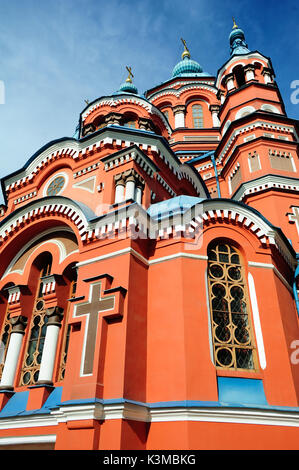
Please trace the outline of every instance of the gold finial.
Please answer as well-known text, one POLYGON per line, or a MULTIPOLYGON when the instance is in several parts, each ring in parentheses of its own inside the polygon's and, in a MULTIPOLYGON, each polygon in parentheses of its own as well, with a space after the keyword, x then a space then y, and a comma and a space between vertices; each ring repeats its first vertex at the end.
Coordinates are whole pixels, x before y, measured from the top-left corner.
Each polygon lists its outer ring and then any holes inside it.
POLYGON ((234 29, 238 28, 237 23, 236 25, 235 19, 236 18, 232 17, 233 21, 233 29, 234 29))
POLYGON ((190 53, 188 48, 186 44, 186 42, 182 37, 181 40, 184 46, 184 52, 182 54, 182 58, 183 60, 185 56, 186 58, 186 56, 190 58, 190 53))
POLYGON ((86 99, 84 100, 85 102, 87 106, 89 104, 89 100, 86 99))
POLYGON ((134 77, 134 76, 131 70, 131 67, 126 66, 126 68, 128 72, 128 76, 126 80, 126 82, 132 83, 132 79, 130 78, 134 77))

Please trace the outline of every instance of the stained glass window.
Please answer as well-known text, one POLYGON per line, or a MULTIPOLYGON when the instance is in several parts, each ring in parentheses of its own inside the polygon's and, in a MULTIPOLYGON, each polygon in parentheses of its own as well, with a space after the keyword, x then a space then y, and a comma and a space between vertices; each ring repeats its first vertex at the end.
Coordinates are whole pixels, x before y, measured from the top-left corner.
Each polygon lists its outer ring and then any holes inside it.
POLYGON ((240 253, 233 246, 223 243, 212 245, 208 252, 208 274, 209 294, 212 328, 213 343, 215 363, 218 368, 237 369, 256 369, 255 349, 251 323, 244 268, 242 262, 240 253))
POLYGON ((47 190, 47 195, 49 196, 53 196, 58 194, 62 189, 65 183, 65 180, 63 176, 58 176, 60 177, 55 178, 50 184, 47 190))

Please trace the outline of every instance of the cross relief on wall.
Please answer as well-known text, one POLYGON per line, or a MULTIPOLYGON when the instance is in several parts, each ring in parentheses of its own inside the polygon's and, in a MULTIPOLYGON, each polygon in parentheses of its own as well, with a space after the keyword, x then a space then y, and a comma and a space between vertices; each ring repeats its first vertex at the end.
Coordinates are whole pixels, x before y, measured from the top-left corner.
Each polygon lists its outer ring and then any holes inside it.
POLYGON ((73 319, 82 317, 86 317, 85 327, 81 360, 80 376, 92 375, 99 322, 99 317, 107 319, 118 318, 122 318, 122 302, 119 301, 123 298, 126 292, 125 288, 119 287, 109 289, 105 289, 105 279, 98 282, 91 283, 89 289, 89 296, 88 301, 79 303, 74 306, 73 319))

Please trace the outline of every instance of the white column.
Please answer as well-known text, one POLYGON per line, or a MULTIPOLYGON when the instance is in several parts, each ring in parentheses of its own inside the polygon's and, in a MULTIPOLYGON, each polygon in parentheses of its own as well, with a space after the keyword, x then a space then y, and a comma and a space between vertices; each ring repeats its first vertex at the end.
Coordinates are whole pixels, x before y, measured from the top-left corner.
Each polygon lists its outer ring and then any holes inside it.
POLYGON ((126 200, 133 199, 134 201, 135 191, 135 178, 132 176, 130 176, 126 181, 126 195, 125 193, 126 200))
POLYGON ((246 81, 248 81, 253 80, 255 76, 254 75, 254 69, 252 68, 248 68, 245 72, 245 77, 246 81))
POLYGON ((61 326, 61 322, 63 309, 57 307, 49 309, 47 314, 49 318, 47 325, 46 332, 45 340, 43 349, 41 362, 38 380, 38 384, 53 384, 52 379, 56 355, 58 339, 61 326))
POLYGON ((175 128, 185 127, 185 113, 186 109, 185 105, 178 105, 173 108, 173 111, 175 119, 175 128))
POLYGON ((175 128, 185 127, 185 116, 184 112, 177 112, 175 115, 175 128))
POLYGON ((60 327, 55 325, 48 325, 46 330, 46 334, 41 363, 38 381, 40 383, 52 383, 52 378, 55 360, 57 344, 59 335, 60 327))
POLYGON ((119 203, 124 201, 124 192, 125 186, 124 182, 118 182, 118 184, 116 184, 115 191, 115 203, 119 203))
POLYGON ((272 83, 272 81, 270 73, 266 72, 264 74, 264 80, 265 84, 272 83))
POLYGON ((235 88, 234 84, 234 80, 233 77, 230 77, 227 81, 227 90, 229 91, 235 88))
POLYGON ((16 370, 18 362, 23 339, 25 327, 26 327, 27 319, 23 317, 19 316, 20 317, 13 317, 11 321, 14 325, 12 331, 10 335, 9 344, 6 357, 0 385, 0 389, 13 389, 14 382, 16 370))
POLYGON ((219 107, 218 105, 212 105, 211 104, 210 109, 212 115, 213 127, 220 127, 220 122, 218 117, 219 107))
POLYGON ((140 204, 141 206, 142 200, 142 194, 143 192, 142 187, 138 186, 136 187, 135 198, 136 202, 140 204))

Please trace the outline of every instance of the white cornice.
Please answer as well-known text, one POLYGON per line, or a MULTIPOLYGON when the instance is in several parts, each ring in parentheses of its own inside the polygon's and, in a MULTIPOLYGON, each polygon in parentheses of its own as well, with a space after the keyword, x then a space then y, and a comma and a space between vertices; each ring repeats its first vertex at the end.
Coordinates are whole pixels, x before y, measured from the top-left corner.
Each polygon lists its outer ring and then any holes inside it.
POLYGON ((186 84, 186 85, 182 87, 177 90, 171 89, 169 88, 153 94, 147 99, 154 101, 162 96, 173 95, 177 98, 179 98, 181 94, 189 90, 205 90, 211 92, 216 95, 218 90, 213 86, 209 84, 186 84))
POLYGON ((142 133, 131 134, 127 132, 121 127, 117 129, 108 126, 100 135, 92 136, 85 141, 72 142, 73 146, 72 149, 66 147, 68 141, 62 141, 57 145, 56 152, 49 157, 51 147, 38 155, 26 170, 22 170, 14 176, 4 179, 7 192, 24 184, 28 184, 33 180, 35 176, 50 160, 68 155, 68 156, 76 161, 79 157, 79 153, 86 154, 90 151, 99 149, 103 146, 112 144, 114 142, 116 147, 120 149, 134 145, 139 146, 144 150, 148 150, 156 152, 174 174, 180 179, 184 178, 190 181, 193 186, 201 197, 206 197, 201 181, 194 170, 188 165, 182 164, 164 144, 161 140, 150 134, 142 133))
POLYGON ((232 198, 237 201, 242 201, 245 197, 269 190, 270 189, 278 189, 290 191, 299 192, 299 178, 284 177, 277 175, 266 175, 256 179, 242 183, 232 198))
POLYGON ((24 436, 2 437, 0 437, 0 449, 1 451, 1 446, 13 446, 20 445, 37 444, 35 445, 42 444, 55 443, 56 441, 56 435, 54 434, 46 434, 44 435, 38 435, 32 436, 28 435, 24 436))
POLYGON ((0 228, 0 241, 4 241, 24 224, 26 224, 38 217, 47 215, 50 216, 54 214, 61 215, 71 220, 78 230, 81 236, 85 233, 88 223, 85 215, 78 205, 63 197, 59 197, 59 196, 46 201, 44 199, 38 200, 18 210, 16 214, 12 214, 8 219, 0 228))
MULTIPOLYGON (((50 426, 56 426, 60 423, 65 423, 73 421, 122 419, 145 422, 167 422, 182 421, 213 422, 265 425, 293 427, 299 427, 299 413, 295 410, 284 409, 276 407, 271 408, 251 407, 241 406, 243 407, 227 406, 203 406, 194 404, 189 406, 172 406, 160 404, 159 406, 120 401, 113 403, 102 403, 65 405, 51 411, 50 415, 33 415, 18 417, 12 417, 0 419, 0 430, 41 427, 50 426)), ((47 435, 44 434, 37 437, 38 442, 55 442, 55 433, 47 435)), ((25 439, 27 443, 32 442, 33 436, 28 435, 25 439)), ((0 439, 0 445, 8 445, 4 437, 0 439)), ((24 436, 20 436, 21 441, 24 436)))
POLYGON ((167 120, 162 112, 152 104, 145 100, 140 97, 134 96, 121 95, 113 97, 105 98, 100 98, 90 105, 81 115, 83 123, 87 117, 97 109, 103 106, 115 107, 126 104, 131 104, 139 106, 145 109, 149 114, 153 114, 159 116, 166 128, 169 135, 171 136, 172 130, 167 120))
POLYGON ((235 148, 233 146, 235 141, 238 136, 247 132, 260 128, 264 129, 267 131, 272 130, 280 132, 286 132, 294 135, 296 142, 298 142, 298 136, 294 128, 290 126, 281 126, 264 121, 257 120, 247 125, 241 127, 233 131, 233 132, 229 138, 227 143, 218 157, 219 162, 223 162, 222 161, 228 153, 232 154, 235 148))

